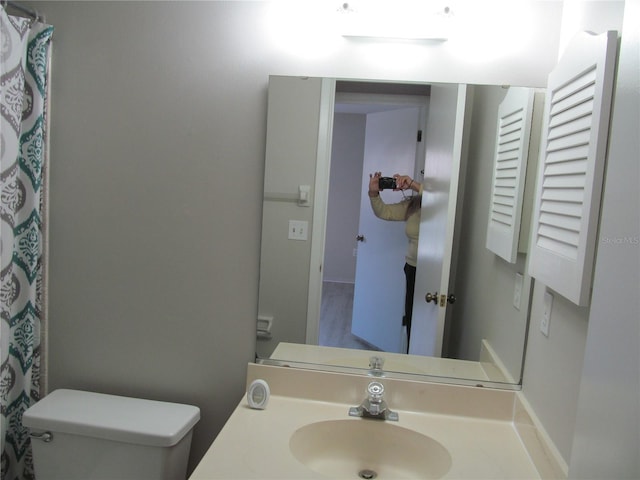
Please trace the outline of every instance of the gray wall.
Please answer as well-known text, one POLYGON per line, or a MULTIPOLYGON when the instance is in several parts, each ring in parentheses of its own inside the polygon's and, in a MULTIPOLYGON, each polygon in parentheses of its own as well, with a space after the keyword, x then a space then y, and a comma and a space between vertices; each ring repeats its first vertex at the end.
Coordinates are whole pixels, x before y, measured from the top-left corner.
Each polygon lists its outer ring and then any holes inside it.
POLYGON ((576 417, 576 425, 570 463, 570 478, 601 478, 640 479, 640 297, 638 293, 640 282, 640 198, 638 187, 640 180, 639 141, 640 123, 640 0, 625 3, 623 32, 612 121, 606 183, 603 202, 598 255, 595 267, 594 285, 576 417))
MULTIPOLYGON (((508 90, 497 86, 476 86, 473 95, 473 106, 464 192, 462 220, 460 224, 460 244, 458 254, 455 289, 457 300, 452 311, 451 353, 454 357, 478 361, 482 339, 486 339, 509 371, 510 376, 518 382, 521 377, 520 367, 523 355, 531 278, 525 273, 526 254, 519 254, 515 264, 508 263, 485 247, 491 195, 498 108, 508 90), (514 285, 516 273, 524 274, 524 285, 520 309, 513 307, 514 285)), ((535 175, 527 181, 535 182, 535 175)))
POLYGON ((306 336, 306 323, 298 320, 306 318, 312 244, 310 234, 307 241, 288 239, 289 220, 307 222, 309 234, 317 205, 313 200, 316 171, 316 159, 319 146, 318 135, 320 120, 321 91, 322 79, 291 77, 286 78, 270 77, 268 95, 269 103, 267 123, 268 133, 266 142, 264 196, 262 223, 262 240, 260 262, 260 273, 258 315, 273 318, 271 337, 261 337, 255 347, 259 358, 268 358, 281 341, 304 343, 306 336), (299 185, 310 185, 310 201, 308 206, 299 206, 297 201, 282 201, 282 198, 297 198, 299 185))
MULTIPOLYGON (((469 25, 483 29, 475 37, 433 45, 396 45, 389 48, 343 40, 322 43, 323 51, 311 50, 300 36, 286 44, 273 34, 269 2, 32 2, 54 26, 51 159, 50 388, 73 387, 193 403, 202 408, 203 418, 196 429, 192 452, 192 465, 201 457, 243 394, 246 363, 254 357, 266 119, 266 94, 268 74, 356 77, 544 86, 559 50, 562 3, 534 2, 522 25, 534 30, 520 42, 507 42, 488 14, 496 10, 484 6, 469 25), (491 38, 481 32, 491 32, 511 50, 485 49, 481 69, 473 47, 491 38)), ((596 320, 586 311, 555 303, 549 340, 531 330, 523 390, 567 462, 571 457, 587 327, 596 320)), ((632 312, 624 305, 616 305, 616 316, 624 318, 622 335, 633 336, 632 312)), ((616 349, 616 339, 590 338, 587 353, 616 349)), ((615 364, 608 363, 605 372, 585 371, 602 385, 615 364)), ((596 281, 613 283, 617 277, 596 267, 596 281)), ((628 178, 622 189, 606 188, 605 205, 612 191, 625 192, 636 188, 628 178)), ((615 11, 621 2, 587 2, 615 11)), ((534 314, 539 314, 542 299, 534 292, 534 314)), ((598 435, 581 423, 587 439, 596 440, 598 435)), ((625 379, 616 378, 610 388, 622 388, 625 379)))
MULTIPOLYGON (((559 295, 554 295, 549 337, 543 335, 539 328, 543 313, 543 297, 546 287, 538 282, 534 282, 531 317, 523 382, 523 391, 565 460, 570 463, 576 428, 576 406, 580 396, 580 385, 582 381, 583 361, 586 355, 600 355, 605 351, 618 348, 603 339, 603 344, 599 346, 597 340, 588 350, 586 346, 587 333, 592 319, 589 308, 576 306, 559 295)), ((563 14, 563 43, 571 38, 570 32, 577 29, 598 32, 613 29, 620 31, 622 27, 623 4, 619 2, 566 2, 563 14)), ((618 304, 609 314, 627 319, 633 318, 629 305, 618 304)), ((621 462, 616 465, 612 463, 609 478, 618 478, 628 464, 621 462)), ((605 198, 618 188, 615 183, 605 185, 605 198)), ((627 388, 622 384, 612 383, 610 389, 627 388)), ((608 415, 606 403, 597 415, 608 415)), ((622 448, 632 447, 638 452, 639 445, 626 444, 622 448)), ((614 276, 604 281, 617 282, 618 278, 614 276)), ((637 207, 628 206, 637 214, 637 207)), ((560 44, 559 57, 564 45, 560 44)))
POLYGON ((240 2, 233 8, 211 4, 100 2, 51 2, 36 5, 55 27, 52 82, 50 224, 50 389, 68 387, 189 403, 201 407, 202 419, 193 437, 192 461, 199 459, 241 397, 247 362, 254 358, 257 281, 264 147, 267 69, 254 66, 260 60, 243 46, 242 26, 254 6, 240 2), (230 53, 228 45, 238 45, 238 50, 230 53))

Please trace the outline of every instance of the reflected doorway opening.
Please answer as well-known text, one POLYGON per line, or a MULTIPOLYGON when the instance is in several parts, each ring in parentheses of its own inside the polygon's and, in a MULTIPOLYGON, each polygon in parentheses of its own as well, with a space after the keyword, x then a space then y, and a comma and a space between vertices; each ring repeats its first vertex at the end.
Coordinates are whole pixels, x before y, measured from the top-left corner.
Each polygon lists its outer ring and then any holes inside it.
MULTIPOLYGON (((379 170, 389 177, 395 173, 408 174, 422 182, 424 163, 424 147, 419 146, 420 132, 425 131, 426 113, 430 89, 429 85, 350 82, 337 82, 332 139, 332 149, 330 173, 322 294, 319 328, 319 345, 355 349, 392 351, 406 353, 406 332, 401 334, 405 286, 403 268, 407 242, 403 222, 386 222, 374 217, 367 197, 369 173, 379 170), (410 137, 412 157, 408 162, 405 157, 399 164, 395 157, 404 157, 399 151, 397 155, 385 153, 389 161, 377 159, 365 147, 367 131, 372 135, 384 143, 385 132, 397 129, 398 110, 412 111, 415 118, 410 137), (399 343, 395 341, 391 347, 381 348, 374 335, 357 335, 353 330, 353 322, 359 322, 358 333, 364 329, 375 328, 379 319, 369 311, 358 307, 358 302, 374 304, 380 300, 376 288, 391 292, 387 302, 397 310, 385 316, 395 330, 397 325, 399 343), (383 239, 376 235, 376 240, 384 241, 384 251, 395 252, 393 259, 385 259, 380 263, 382 270, 379 275, 364 274, 357 267, 358 262, 371 263, 378 261, 360 248, 363 243, 356 241, 372 231, 362 221, 378 222, 378 228, 396 231, 383 239), (372 289, 362 285, 364 281, 376 282, 372 289)), ((402 200, 402 192, 384 192, 385 202, 394 203, 402 200)))

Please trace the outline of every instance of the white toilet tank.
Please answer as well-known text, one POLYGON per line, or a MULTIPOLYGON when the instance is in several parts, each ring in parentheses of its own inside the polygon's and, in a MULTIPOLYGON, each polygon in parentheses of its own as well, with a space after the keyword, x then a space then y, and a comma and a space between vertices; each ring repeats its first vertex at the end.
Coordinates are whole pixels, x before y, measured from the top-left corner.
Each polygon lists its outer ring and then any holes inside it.
POLYGON ((200 419, 200 410, 194 406, 72 390, 61 389, 51 393, 28 409, 23 416, 23 423, 31 431, 35 474, 37 480, 87 480, 91 479, 172 480, 185 480, 193 427, 200 419))

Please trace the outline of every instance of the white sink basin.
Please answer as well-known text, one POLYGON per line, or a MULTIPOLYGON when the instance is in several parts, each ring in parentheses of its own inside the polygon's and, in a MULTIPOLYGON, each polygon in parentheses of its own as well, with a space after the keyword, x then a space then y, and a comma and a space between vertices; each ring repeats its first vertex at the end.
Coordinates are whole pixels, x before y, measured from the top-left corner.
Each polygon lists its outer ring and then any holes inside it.
POLYGON ((439 479, 448 472, 452 463, 450 454, 439 442, 427 436, 386 421, 354 418, 342 420, 324 421, 306 425, 296 430, 290 437, 289 447, 295 458, 314 472, 335 478, 341 478, 416 479, 439 479))

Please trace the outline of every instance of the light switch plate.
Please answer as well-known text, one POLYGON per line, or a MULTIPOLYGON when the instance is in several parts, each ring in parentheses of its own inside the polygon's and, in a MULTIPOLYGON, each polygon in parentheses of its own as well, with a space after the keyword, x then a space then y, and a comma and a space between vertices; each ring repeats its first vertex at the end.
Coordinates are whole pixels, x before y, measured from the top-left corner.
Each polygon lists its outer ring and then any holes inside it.
POLYGON ((289 221, 288 239, 295 240, 301 240, 306 241, 308 238, 308 221, 290 220, 289 221))
POLYGON ((540 325, 540 330, 545 336, 549 337, 549 327, 552 309, 553 301, 553 296, 550 292, 546 291, 544 294, 544 298, 543 305, 544 305, 543 316, 540 325))

